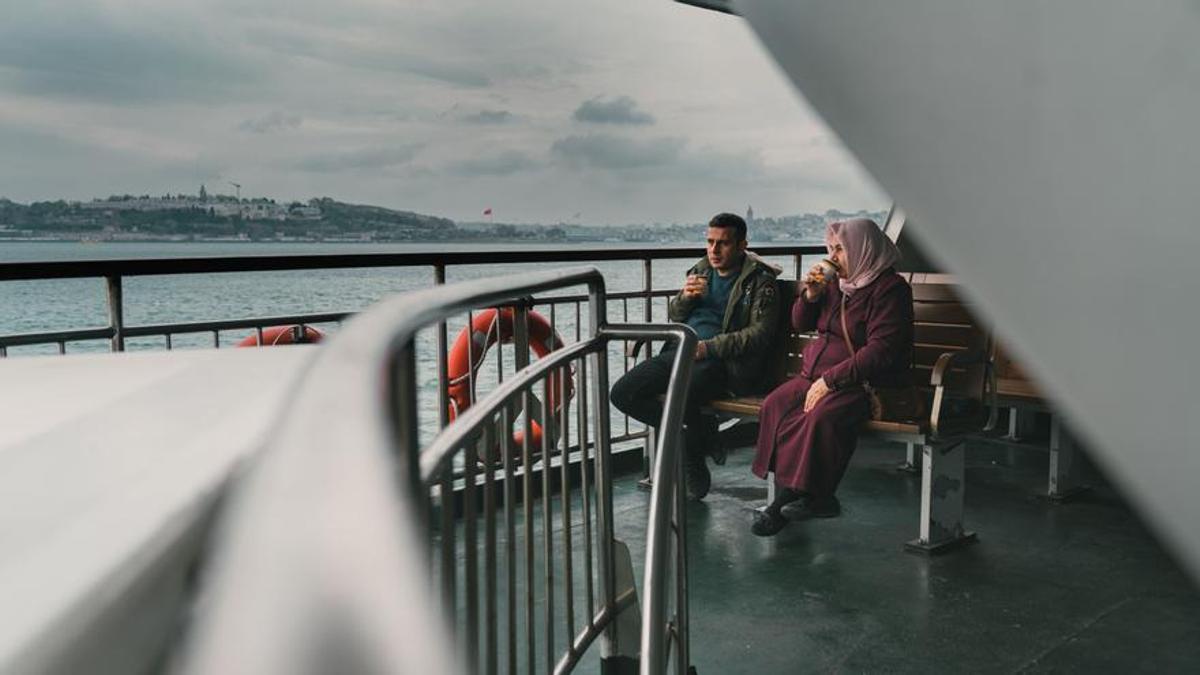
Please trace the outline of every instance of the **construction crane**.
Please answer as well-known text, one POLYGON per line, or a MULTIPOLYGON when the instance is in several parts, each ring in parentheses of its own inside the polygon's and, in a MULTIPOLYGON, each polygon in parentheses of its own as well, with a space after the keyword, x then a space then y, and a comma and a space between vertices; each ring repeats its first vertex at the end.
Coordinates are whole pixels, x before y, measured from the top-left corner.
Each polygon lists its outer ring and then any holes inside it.
POLYGON ((228 183, 235 188, 237 201, 240 202, 240 194, 241 184, 230 181, 228 183))

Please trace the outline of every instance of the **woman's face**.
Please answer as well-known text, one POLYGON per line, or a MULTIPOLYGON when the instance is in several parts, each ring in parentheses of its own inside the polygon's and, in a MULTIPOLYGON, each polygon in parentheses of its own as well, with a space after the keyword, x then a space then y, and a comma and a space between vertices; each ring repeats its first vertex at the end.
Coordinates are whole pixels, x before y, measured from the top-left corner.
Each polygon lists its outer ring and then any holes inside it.
POLYGON ((838 238, 834 237, 828 246, 829 250, 829 257, 836 265, 838 269, 838 276, 842 278, 847 278, 848 266, 847 254, 841 242, 838 238))

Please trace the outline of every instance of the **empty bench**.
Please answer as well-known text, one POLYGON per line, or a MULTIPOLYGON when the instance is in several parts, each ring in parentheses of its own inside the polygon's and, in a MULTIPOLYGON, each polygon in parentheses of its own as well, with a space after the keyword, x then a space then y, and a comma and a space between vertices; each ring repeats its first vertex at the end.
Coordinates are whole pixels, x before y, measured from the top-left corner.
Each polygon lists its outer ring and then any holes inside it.
MULTIPOLYGON (((1062 415, 1051 407, 1047 399, 1025 372, 1009 355, 997 341, 992 339, 991 360, 996 382, 996 405, 1009 408, 1009 426, 1007 438, 1014 441, 1020 440, 1020 426, 1018 422, 1021 415, 1031 412, 1044 412, 1050 415, 1049 465, 1047 488, 1043 496, 1053 501, 1059 502, 1066 501, 1088 490, 1079 480, 1076 446, 1072 436, 1066 430, 1062 415)), ((989 431, 996 424, 994 419, 989 425, 989 431)))

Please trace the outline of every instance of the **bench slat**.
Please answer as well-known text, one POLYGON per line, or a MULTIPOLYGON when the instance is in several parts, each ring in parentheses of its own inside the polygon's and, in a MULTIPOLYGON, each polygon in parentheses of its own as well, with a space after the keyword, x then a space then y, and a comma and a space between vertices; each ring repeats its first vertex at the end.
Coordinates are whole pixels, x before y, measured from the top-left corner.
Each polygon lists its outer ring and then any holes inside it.
POLYGON ((967 325, 977 325, 969 311, 962 305, 955 303, 914 303, 914 309, 915 321, 919 323, 933 323, 967 325))
POLYGON ((936 345, 942 345, 970 349, 982 349, 986 343, 986 334, 973 326, 962 326, 915 323, 914 328, 914 342, 919 344, 936 345))
POLYGON ((958 304, 963 304, 957 295, 954 287, 941 284, 918 283, 911 286, 913 292, 914 302, 948 302, 958 304))

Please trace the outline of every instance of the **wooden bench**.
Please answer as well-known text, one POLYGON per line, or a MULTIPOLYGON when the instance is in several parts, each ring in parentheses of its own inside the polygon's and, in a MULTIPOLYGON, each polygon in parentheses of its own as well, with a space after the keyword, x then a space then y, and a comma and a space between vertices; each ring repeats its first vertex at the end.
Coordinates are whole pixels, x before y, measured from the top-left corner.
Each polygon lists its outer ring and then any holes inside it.
MULTIPOLYGON (((996 417, 992 393, 989 334, 957 296, 952 278, 946 275, 906 274, 914 294, 914 349, 912 357, 912 379, 926 395, 928 415, 918 419, 868 421, 864 435, 907 444, 906 469, 915 470, 919 465, 922 479, 919 537, 905 544, 907 550, 929 554, 940 552, 974 540, 975 534, 966 530, 963 523, 964 466, 964 443, 968 434, 980 431, 996 417)), ((779 356, 771 369, 772 379, 776 384, 800 371, 803 346, 816 335, 790 332, 790 313, 782 317, 776 352, 779 356)), ((706 408, 720 417, 756 421, 764 396, 753 396, 711 401, 706 408)), ((799 288, 796 281, 779 280, 782 306, 788 312, 799 288)), ((768 499, 772 499, 773 481, 769 481, 768 499)))

